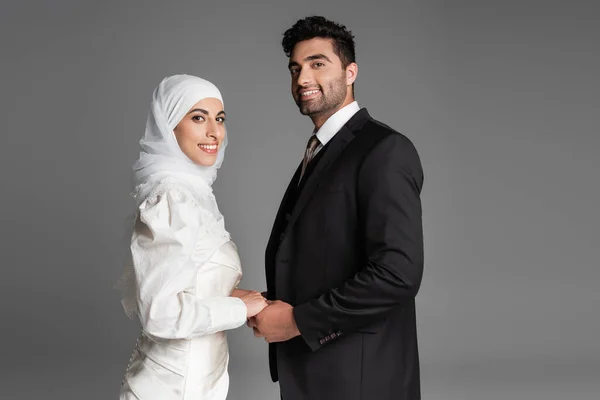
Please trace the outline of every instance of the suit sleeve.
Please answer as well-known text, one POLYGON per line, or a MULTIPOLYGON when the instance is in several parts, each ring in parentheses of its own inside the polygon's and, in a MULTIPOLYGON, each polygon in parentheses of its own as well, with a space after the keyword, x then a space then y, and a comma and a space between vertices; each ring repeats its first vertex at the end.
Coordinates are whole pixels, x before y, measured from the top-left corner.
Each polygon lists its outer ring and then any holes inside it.
POLYGON ((394 133, 383 138, 367 155, 359 171, 357 195, 359 214, 358 218, 367 255, 364 267, 354 276, 339 287, 331 290, 317 298, 294 308, 294 317, 303 338, 312 350, 317 350, 331 338, 357 329, 385 317, 389 311, 414 299, 420 286, 423 270, 423 248, 422 215, 420 196, 423 180, 423 174, 420 160, 416 150, 410 141, 402 135, 394 133))
POLYGON ((229 297, 206 297, 196 291, 196 281, 198 277, 198 269, 191 257, 201 230, 201 220, 199 207, 185 191, 177 190, 169 190, 142 202, 139 208, 139 216, 131 241, 131 251, 138 290, 138 312, 142 326, 147 333, 157 337, 175 339, 196 337, 238 327, 246 321, 246 306, 239 298, 229 297))

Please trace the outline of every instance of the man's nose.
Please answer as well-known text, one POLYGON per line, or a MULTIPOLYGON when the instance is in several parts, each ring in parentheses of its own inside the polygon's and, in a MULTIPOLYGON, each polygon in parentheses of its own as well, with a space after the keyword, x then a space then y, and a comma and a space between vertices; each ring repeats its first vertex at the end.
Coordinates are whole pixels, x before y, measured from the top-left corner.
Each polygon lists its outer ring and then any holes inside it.
POLYGON ((300 86, 308 86, 313 83, 314 79, 313 80, 313 75, 310 69, 302 69, 299 73, 297 79, 297 84, 300 86))

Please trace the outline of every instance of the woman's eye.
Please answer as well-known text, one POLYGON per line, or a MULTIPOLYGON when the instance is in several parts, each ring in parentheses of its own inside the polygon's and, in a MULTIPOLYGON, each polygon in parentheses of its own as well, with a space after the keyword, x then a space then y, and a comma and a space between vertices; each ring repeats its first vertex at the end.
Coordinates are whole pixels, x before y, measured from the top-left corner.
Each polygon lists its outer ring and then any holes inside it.
POLYGON ((223 117, 218 117, 216 118, 217 122, 223 123, 225 122, 225 118, 223 117))
POLYGON ((199 121, 204 121, 204 117, 198 115, 191 118, 193 119, 193 120, 198 122, 199 121))

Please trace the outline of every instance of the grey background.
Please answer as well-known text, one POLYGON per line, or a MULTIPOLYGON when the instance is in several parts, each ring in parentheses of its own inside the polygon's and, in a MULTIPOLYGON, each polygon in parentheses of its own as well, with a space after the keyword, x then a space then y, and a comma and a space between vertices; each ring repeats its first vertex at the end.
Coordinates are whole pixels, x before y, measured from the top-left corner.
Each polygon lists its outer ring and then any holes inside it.
MULTIPOLYGON (((426 177, 423 198, 426 253, 425 275, 418 300, 423 400, 518 399, 597 399, 600 389, 598 228, 600 123, 598 36, 599 6, 593 2, 523 1, 340 1, 262 2, 57 1, 3 1, 0 13, 0 95, 1 253, 0 305, 1 313, 0 398, 5 399, 115 399, 139 327, 124 316, 113 283, 121 273, 132 203, 128 195, 131 163, 135 160, 153 87, 167 74, 188 73, 207 77, 223 91, 231 145, 214 189, 228 227, 238 245, 245 270, 244 287, 264 289, 263 252, 279 201, 300 158, 312 127, 309 119, 300 115, 290 95, 286 59, 279 45, 283 31, 304 15, 321 14, 347 25, 355 33, 359 68, 356 99, 377 118, 411 137, 421 154, 426 177)), ((242 328, 230 333, 232 382, 229 399, 278 399, 278 387, 269 380, 265 344, 242 328)))

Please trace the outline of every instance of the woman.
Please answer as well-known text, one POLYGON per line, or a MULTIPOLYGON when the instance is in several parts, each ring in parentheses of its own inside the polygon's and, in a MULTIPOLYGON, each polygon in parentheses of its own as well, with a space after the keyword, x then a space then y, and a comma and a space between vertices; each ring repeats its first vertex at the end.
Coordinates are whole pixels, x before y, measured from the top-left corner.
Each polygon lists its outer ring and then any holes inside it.
POLYGON ((218 89, 208 81, 190 75, 175 75, 164 79, 154 91, 144 137, 140 141, 142 149, 138 160, 134 165, 134 195, 138 208, 131 244, 132 265, 126 271, 120 283, 125 292, 123 304, 128 316, 137 315, 143 328, 126 371, 120 394, 120 400, 141 399, 225 400, 230 380, 227 371, 229 358, 225 330, 238 328, 268 305, 259 292, 237 289, 242 273, 236 248, 224 226, 211 186, 222 163, 227 142, 222 98, 218 89))

